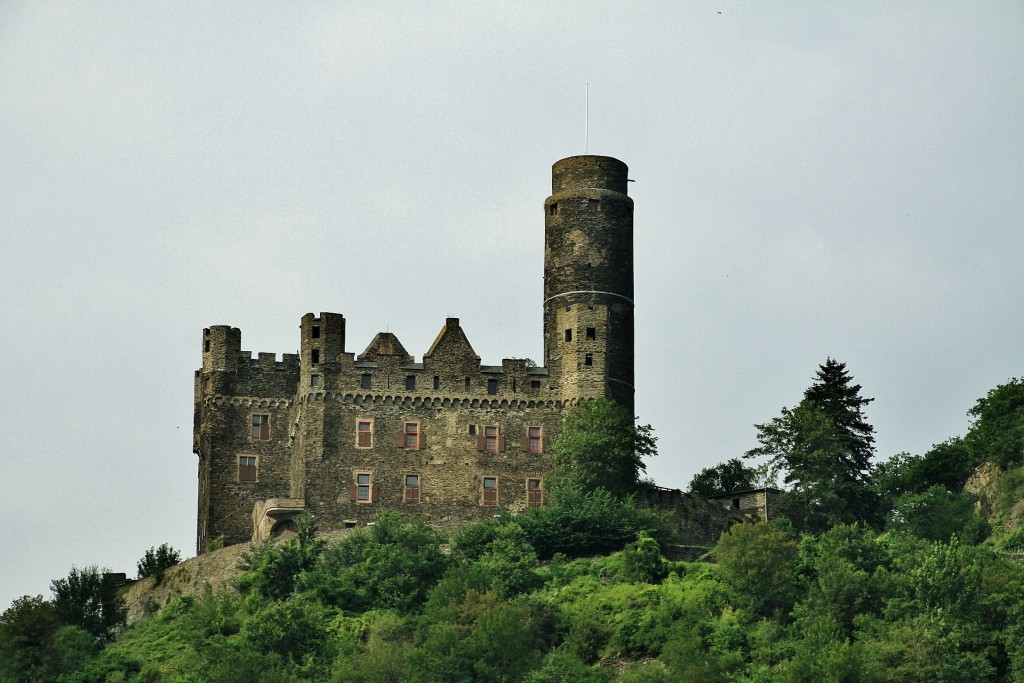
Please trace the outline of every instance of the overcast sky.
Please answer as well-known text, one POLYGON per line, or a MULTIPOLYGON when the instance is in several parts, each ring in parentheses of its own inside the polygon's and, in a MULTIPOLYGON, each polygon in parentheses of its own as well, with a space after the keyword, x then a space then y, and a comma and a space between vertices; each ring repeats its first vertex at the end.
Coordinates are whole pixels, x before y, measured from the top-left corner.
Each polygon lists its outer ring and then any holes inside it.
POLYGON ((637 413, 659 436, 660 453, 647 468, 659 485, 685 488, 695 472, 756 446, 754 426, 796 403, 827 356, 844 361, 867 396, 880 459, 901 451, 918 453, 967 429, 966 412, 985 391, 1024 372, 1024 268, 1024 4, 1017 2, 426 2, 395 3, 3 2, 0 9, 0 463, 6 536, 0 552, 0 610, 20 595, 44 593, 74 565, 97 564, 130 574, 146 549, 164 542, 194 554, 198 458, 191 452, 192 372, 201 365, 201 329, 216 323, 241 327, 243 350, 295 353, 301 315, 336 311, 348 317, 347 351, 361 352, 377 331, 391 330, 419 361, 448 316, 458 316, 485 365, 513 356, 541 359, 543 211, 553 161, 584 152, 584 90, 589 82, 589 152, 617 157, 629 165, 635 212, 637 413))

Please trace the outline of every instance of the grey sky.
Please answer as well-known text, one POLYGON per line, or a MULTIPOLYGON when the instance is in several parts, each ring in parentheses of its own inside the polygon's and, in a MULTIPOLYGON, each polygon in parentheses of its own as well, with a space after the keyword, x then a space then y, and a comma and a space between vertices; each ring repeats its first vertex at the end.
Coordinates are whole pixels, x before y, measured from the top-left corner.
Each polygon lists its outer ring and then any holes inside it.
POLYGON ((660 436, 660 454, 647 468, 660 485, 683 488, 698 470, 755 446, 753 425, 796 403, 827 356, 844 361, 873 402, 868 411, 882 458, 903 450, 919 453, 967 428, 966 410, 990 388, 1024 372, 1021 255, 1024 251, 1024 5, 1018 2, 788 3, 686 2, 266 3, 4 2, 0 8, 0 471, 7 515, 0 573, 0 610, 21 594, 42 593, 74 563, 106 565, 131 574, 146 548, 165 542, 193 553, 197 462, 191 451, 192 372, 200 365, 201 329, 214 323, 240 326, 247 351, 295 352, 301 314, 329 310, 347 315, 349 351, 360 352, 378 330, 390 329, 419 358, 449 316, 458 316, 484 363, 541 354, 543 213, 553 161, 583 152, 583 83, 590 82, 590 152, 621 158, 634 177, 638 416, 660 436))

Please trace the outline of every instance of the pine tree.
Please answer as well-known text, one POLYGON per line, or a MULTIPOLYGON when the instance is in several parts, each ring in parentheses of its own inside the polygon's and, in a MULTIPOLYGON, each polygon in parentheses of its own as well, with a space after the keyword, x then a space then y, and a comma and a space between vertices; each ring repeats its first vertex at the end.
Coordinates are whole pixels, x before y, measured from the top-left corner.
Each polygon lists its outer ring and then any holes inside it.
POLYGON ((784 480, 790 487, 788 495, 792 514, 799 525, 808 530, 821 531, 835 524, 860 521, 875 525, 878 516, 876 496, 870 484, 870 464, 874 451, 874 429, 865 419, 862 409, 874 399, 861 397, 861 386, 853 383, 845 365, 829 357, 818 369, 815 383, 805 391, 803 401, 793 409, 784 408, 781 415, 768 423, 757 425, 759 446, 747 452, 747 457, 767 456, 771 466, 784 474, 784 480))

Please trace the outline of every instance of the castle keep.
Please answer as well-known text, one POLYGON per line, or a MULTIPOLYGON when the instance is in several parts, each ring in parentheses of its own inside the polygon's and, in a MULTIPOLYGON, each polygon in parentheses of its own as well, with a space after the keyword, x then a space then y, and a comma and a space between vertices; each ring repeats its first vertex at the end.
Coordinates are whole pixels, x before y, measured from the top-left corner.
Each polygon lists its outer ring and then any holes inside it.
POLYGON ((632 410, 634 389, 633 276, 633 202, 627 195, 627 166, 614 158, 589 155, 566 158, 553 164, 551 196, 544 203, 545 234, 543 323, 544 357, 542 367, 519 359, 504 359, 500 365, 482 365, 458 319, 449 317, 419 363, 392 333, 380 332, 359 355, 347 349, 343 314, 309 312, 301 318, 299 355, 243 352, 240 329, 218 324, 202 331, 202 368, 195 373, 194 452, 199 456, 198 553, 215 539, 230 545, 293 530, 295 517, 306 511, 316 516, 321 531, 365 524, 381 509, 420 513, 436 525, 459 525, 493 515, 498 507, 516 511, 544 504, 545 481, 552 468, 547 446, 559 429, 562 412, 585 398, 609 397, 632 410))

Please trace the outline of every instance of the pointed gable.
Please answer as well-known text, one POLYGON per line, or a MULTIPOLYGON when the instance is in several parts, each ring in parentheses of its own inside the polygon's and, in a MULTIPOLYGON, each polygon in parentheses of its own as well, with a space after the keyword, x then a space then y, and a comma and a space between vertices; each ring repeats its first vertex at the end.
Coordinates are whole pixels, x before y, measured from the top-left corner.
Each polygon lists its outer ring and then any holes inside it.
POLYGON ((376 361, 379 356, 398 356, 403 363, 410 363, 414 360, 395 335, 389 332, 379 332, 358 358, 358 360, 365 361, 376 361))
POLYGON ((424 355, 424 360, 431 358, 441 358, 469 360, 479 362, 479 358, 474 351, 460 325, 458 318, 447 318, 444 326, 435 339, 429 350, 424 355))

